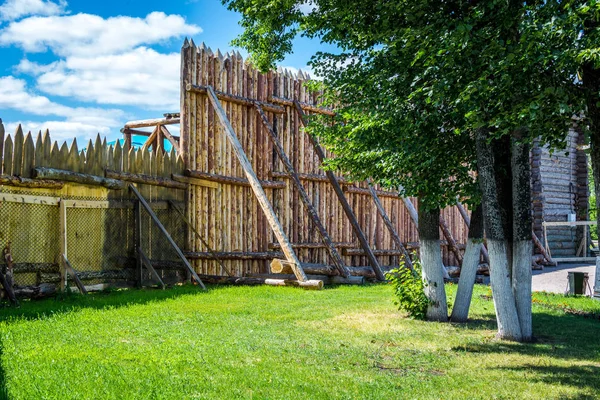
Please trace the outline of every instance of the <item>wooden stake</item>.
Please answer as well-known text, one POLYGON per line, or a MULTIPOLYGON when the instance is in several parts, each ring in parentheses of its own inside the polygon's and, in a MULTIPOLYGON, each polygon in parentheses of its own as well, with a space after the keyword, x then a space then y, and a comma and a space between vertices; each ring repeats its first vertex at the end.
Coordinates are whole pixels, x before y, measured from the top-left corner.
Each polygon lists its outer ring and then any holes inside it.
POLYGON ((287 260, 295 264, 294 273, 299 281, 304 282, 307 278, 300 265, 300 262, 297 257, 263 189, 229 121, 212 87, 208 86, 207 91, 208 97, 212 104, 230 142, 245 173, 255 195, 270 225, 282 248, 287 260))
MULTIPOLYGON (((350 223, 361 245, 365 251, 371 265, 374 270, 378 280, 382 281, 386 280, 385 276, 381 269, 379 264, 371 249, 363 232, 359 225, 355 215, 350 206, 335 176, 332 171, 326 171, 326 175, 327 175, 350 223)), ((323 163, 325 159, 325 155, 319 144, 311 135, 307 135, 321 163, 323 163)), ((294 104, 303 126, 306 126, 307 122, 303 111, 299 103, 295 100, 294 104)))
POLYGON ((260 105, 256 103, 256 108, 273 144, 274 148, 285 167, 292 180, 309 215, 315 225, 328 252, 336 268, 344 278, 350 275, 340 255, 334 245, 326 229, 322 223, 315 208, 309 198, 307 193, 298 176, 294 168, 286 154, 278 138, 260 105))

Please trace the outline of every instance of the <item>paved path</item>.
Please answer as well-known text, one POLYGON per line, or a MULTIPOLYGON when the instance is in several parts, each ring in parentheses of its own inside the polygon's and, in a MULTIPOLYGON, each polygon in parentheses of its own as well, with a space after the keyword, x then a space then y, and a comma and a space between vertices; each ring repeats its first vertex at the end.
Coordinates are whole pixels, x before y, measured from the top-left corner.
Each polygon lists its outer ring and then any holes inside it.
MULTIPOLYGON (((532 289, 534 291, 543 291, 557 293, 565 293, 567 286, 567 276, 569 271, 582 272, 587 272, 589 275, 589 283, 592 290, 593 290, 595 275, 595 265, 576 263, 561 263, 556 267, 546 267, 542 270, 533 270, 532 289)), ((589 289, 586 288, 586 294, 589 294, 589 289)))

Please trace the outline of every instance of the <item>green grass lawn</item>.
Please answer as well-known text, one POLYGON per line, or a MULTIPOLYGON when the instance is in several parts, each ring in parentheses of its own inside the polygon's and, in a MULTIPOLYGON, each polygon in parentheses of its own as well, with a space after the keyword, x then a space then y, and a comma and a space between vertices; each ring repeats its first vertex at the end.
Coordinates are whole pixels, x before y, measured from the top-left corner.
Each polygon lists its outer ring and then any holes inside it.
MULTIPOLYGON (((245 398, 266 399, 412 399, 493 398, 575 399, 600 397, 600 301, 536 293, 534 305, 534 332, 538 340, 533 345, 495 341, 495 320, 488 287, 477 286, 470 322, 466 324, 429 323, 407 319, 394 307, 391 285, 375 285, 365 287, 340 287, 317 291, 272 287, 214 287, 205 293, 186 286, 165 291, 126 291, 24 303, 21 309, 0 309, 0 398, 19 399, 229 399, 245 398), (579 315, 572 310, 585 310, 579 315)), ((447 286, 452 297, 457 286, 447 286)))

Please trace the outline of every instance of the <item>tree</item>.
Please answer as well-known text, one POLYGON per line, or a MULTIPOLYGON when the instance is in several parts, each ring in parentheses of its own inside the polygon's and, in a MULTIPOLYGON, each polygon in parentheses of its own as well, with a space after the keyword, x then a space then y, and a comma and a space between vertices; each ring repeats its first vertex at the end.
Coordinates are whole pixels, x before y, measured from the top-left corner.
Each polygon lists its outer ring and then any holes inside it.
MULTIPOLYGON (((317 53, 311 62, 315 72, 324 77, 325 101, 339 105, 335 124, 315 120, 311 128, 337 156, 328 165, 341 168, 359 178, 370 177, 387 186, 402 185, 407 195, 419 195, 424 225, 420 234, 422 242, 436 241, 439 237, 431 228, 440 208, 454 201, 457 195, 477 203, 479 196, 469 171, 478 170, 485 227, 490 251, 492 285, 500 338, 528 341, 531 336, 531 238, 528 155, 529 144, 536 137, 553 147, 562 145, 570 118, 577 105, 563 64, 555 62, 553 51, 560 46, 552 42, 546 48, 539 39, 557 6, 552 2, 484 1, 406 1, 315 0, 307 4, 293 1, 224 0, 230 8, 242 12, 244 32, 235 43, 249 49, 259 67, 267 69, 291 50, 291 41, 298 33, 339 46, 339 54, 317 53)), ((434 270, 435 260, 423 260, 424 274, 434 270)))

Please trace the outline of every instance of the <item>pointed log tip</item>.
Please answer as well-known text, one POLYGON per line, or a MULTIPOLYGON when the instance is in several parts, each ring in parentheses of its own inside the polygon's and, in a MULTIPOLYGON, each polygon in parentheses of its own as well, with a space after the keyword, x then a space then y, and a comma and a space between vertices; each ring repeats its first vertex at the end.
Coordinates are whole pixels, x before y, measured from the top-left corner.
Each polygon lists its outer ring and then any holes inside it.
POLYGON ((186 36, 185 38, 182 46, 182 49, 187 49, 190 45, 189 40, 186 36))
POLYGON ((195 43, 193 39, 190 39, 190 47, 195 48, 196 48, 196 47, 195 43))
POLYGON ((205 51, 207 47, 204 41, 199 45, 199 49, 203 51, 205 51))

